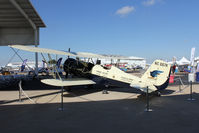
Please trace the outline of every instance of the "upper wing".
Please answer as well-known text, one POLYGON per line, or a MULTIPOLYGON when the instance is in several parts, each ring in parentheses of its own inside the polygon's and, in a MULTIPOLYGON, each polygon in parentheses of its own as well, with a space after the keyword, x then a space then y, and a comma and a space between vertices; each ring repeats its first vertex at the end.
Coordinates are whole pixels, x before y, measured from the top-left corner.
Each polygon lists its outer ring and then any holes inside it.
POLYGON ((90 58, 106 58, 102 55, 97 54, 82 52, 70 52, 55 50, 43 48, 34 47, 30 46, 16 45, 9 45, 9 47, 10 47, 26 51, 33 52, 45 53, 52 54, 64 55, 71 56, 79 57, 90 58))
POLYGON ((48 49, 44 48, 32 47, 32 46, 16 45, 9 45, 9 47, 10 47, 26 51, 33 52, 45 53, 52 54, 64 55, 77 57, 90 58, 106 59, 128 59, 125 57, 112 57, 105 55, 91 53, 83 52, 69 52, 57 50, 48 49))
POLYGON ((41 80, 41 82, 47 84, 47 85, 58 86, 72 86, 85 85, 89 85, 96 84, 94 81, 86 79, 81 79, 77 78, 79 79, 67 79, 63 80, 55 79, 45 79, 41 80))
POLYGON ((9 47, 10 47, 26 51, 33 52, 45 53, 52 54, 64 55, 71 56, 75 56, 75 54, 68 52, 55 50, 43 48, 33 47, 29 46, 17 45, 9 45, 9 47))

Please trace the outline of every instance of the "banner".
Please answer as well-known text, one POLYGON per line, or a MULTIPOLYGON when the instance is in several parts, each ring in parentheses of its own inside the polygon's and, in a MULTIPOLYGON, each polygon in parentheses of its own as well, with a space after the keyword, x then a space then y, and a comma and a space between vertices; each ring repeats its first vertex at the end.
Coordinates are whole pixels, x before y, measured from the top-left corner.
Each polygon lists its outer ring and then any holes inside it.
POLYGON ((191 55, 190 60, 191 64, 189 65, 193 66, 194 64, 194 57, 195 53, 195 49, 194 46, 191 50, 191 55))
POLYGON ((28 59, 25 59, 22 64, 21 67, 21 71, 22 73, 25 69, 25 66, 28 59))
POLYGON ((199 62, 197 65, 197 70, 195 71, 199 72, 199 62))

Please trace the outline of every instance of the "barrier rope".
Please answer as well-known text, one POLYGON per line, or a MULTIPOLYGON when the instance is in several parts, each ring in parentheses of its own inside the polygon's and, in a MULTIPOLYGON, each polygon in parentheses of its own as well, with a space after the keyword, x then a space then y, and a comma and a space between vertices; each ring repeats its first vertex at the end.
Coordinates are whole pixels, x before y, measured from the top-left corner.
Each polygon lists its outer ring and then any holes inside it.
MULTIPOLYGON (((20 79, 19 86, 20 90, 26 98, 27 98, 32 102, 36 104, 41 104, 37 102, 40 98, 37 98, 35 101, 30 98, 25 92, 22 88, 22 84, 21 86, 22 82, 20 79)), ((57 92, 55 96, 54 96, 46 102, 42 103, 42 104, 46 103, 50 103, 52 101, 57 97, 60 92, 57 92)), ((21 94, 20 94, 21 96, 23 95, 21 94)), ((21 100, 21 99, 20 98, 20 100, 21 100)))
POLYGON ((174 92, 173 94, 175 94, 179 93, 183 91, 188 87, 189 87, 189 84, 185 86, 185 85, 180 77, 175 79, 174 80, 174 81, 179 80, 181 84, 181 85, 184 87, 180 88, 180 83, 179 86, 179 90, 174 92))
POLYGON ((37 101, 41 98, 37 98, 35 102, 38 104, 42 104, 49 103, 55 99, 58 95, 60 92, 57 92, 59 93, 55 93, 57 94, 46 102, 42 103, 38 103, 37 101))
MULTIPOLYGON (((26 94, 22 88, 22 84, 21 86, 22 82, 20 79, 19 86, 20 90, 24 95, 24 96, 30 100, 32 102, 36 104, 38 104, 33 100, 26 94)), ((21 95, 21 94, 20 93, 20 95, 21 95)))

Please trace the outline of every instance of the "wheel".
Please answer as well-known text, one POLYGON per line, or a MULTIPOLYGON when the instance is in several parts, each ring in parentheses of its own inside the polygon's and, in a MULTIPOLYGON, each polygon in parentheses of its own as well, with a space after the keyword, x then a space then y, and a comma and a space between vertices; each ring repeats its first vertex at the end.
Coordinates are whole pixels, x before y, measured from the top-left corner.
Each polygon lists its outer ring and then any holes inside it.
POLYGON ((161 95, 161 94, 158 90, 156 93, 156 96, 160 97, 161 95))
POLYGON ((67 79, 69 74, 67 70, 65 73, 65 78, 67 79))
POLYGON ((107 90, 103 90, 102 93, 103 94, 109 94, 107 90))

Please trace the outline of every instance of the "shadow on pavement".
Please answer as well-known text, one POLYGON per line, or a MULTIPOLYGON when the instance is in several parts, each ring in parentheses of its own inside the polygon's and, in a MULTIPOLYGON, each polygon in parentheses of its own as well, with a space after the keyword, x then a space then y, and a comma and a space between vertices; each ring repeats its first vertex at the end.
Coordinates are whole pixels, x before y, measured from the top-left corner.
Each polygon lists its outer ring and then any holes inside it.
MULTIPOLYGON (((177 133, 194 132, 199 132, 198 124, 199 118, 199 101, 187 101, 188 95, 177 95, 171 96, 156 97, 150 100, 150 107, 155 111, 151 112, 144 112, 145 107, 146 103, 145 100, 133 99, 118 100, 96 101, 79 102, 71 103, 64 103, 64 110, 59 112, 60 103, 42 104, 11 105, 0 105, 0 127, 2 133, 8 133, 12 132, 19 133, 23 132, 36 133, 44 132, 53 133, 59 133, 63 132, 74 133, 80 132, 93 133, 111 132, 118 133, 138 132, 142 133, 151 132, 173 132, 177 133)), ((194 92, 193 97, 199 100, 199 94, 195 93, 194 92)), ((68 98, 64 98, 65 101, 68 98)))

